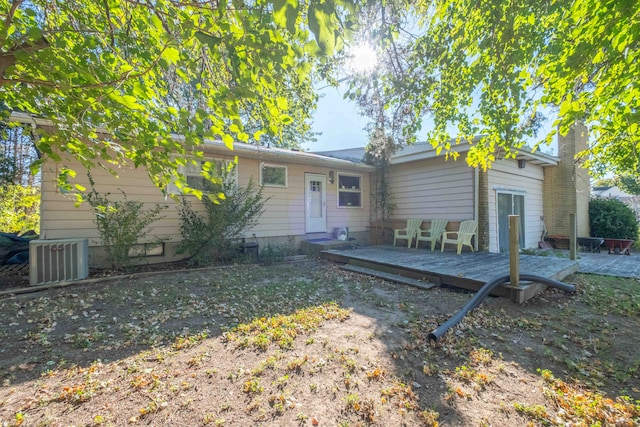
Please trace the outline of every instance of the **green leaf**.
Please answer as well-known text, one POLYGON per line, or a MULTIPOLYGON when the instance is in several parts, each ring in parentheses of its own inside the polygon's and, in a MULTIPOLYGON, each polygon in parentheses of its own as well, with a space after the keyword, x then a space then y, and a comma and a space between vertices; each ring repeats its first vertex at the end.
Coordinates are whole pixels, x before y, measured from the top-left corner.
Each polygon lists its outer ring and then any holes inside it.
POLYGON ((283 97, 278 97, 276 100, 276 104, 279 109, 283 110, 287 110, 288 108, 288 102, 287 98, 283 97))
POLYGON ((273 0, 274 16, 274 20, 277 25, 283 28, 286 28, 289 33, 293 34, 297 31, 296 24, 299 12, 299 4, 297 0, 273 0))
POLYGON ((308 14, 308 20, 310 28, 315 37, 318 45, 324 55, 332 55, 336 45, 336 41, 334 31, 334 26, 332 20, 332 13, 336 11, 332 7, 333 3, 329 1, 321 2, 314 1, 309 5, 308 14))
POLYGON ((177 48, 169 47, 164 50, 164 51, 162 55, 163 58, 174 64, 178 62, 180 58, 180 52, 177 48))
POLYGON ((213 49, 217 48, 220 44, 222 40, 222 39, 213 35, 205 33, 201 31, 197 31, 195 35, 198 40, 204 44, 208 45, 211 49, 213 49))
POLYGON ((273 13, 274 21, 279 27, 284 28, 286 27, 286 11, 288 0, 272 0, 273 9, 273 13))
POLYGON ((137 101, 136 97, 129 95, 120 96, 116 95, 113 95, 113 97, 116 101, 120 103, 126 107, 132 110, 144 110, 143 106, 137 103, 137 101))
POLYGON ((536 21, 536 17, 535 14, 532 13, 528 16, 527 21, 530 25, 534 25, 536 21))
POLYGON ((231 150, 233 150, 233 147, 234 139, 231 135, 227 134, 223 134, 221 138, 223 143, 231 150))

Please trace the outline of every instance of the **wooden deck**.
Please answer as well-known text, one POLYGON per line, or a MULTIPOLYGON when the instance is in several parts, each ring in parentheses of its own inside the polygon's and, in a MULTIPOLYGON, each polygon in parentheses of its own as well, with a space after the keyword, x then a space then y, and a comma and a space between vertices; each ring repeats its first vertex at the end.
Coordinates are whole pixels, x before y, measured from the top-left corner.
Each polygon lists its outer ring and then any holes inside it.
MULTIPOLYGON (((340 263, 350 264, 431 282, 440 285, 447 285, 472 290, 478 290, 487 282, 501 276, 509 274, 509 255, 483 252, 476 253, 464 252, 460 255, 450 251, 441 252, 424 249, 412 249, 388 246, 372 246, 353 249, 328 249, 321 252, 323 258, 340 263)), ((520 273, 541 276, 561 281, 569 275, 576 272, 579 266, 578 262, 563 258, 547 257, 528 255, 520 255, 520 273)), ((520 303, 532 297, 544 289, 543 285, 532 283, 522 283, 517 287, 508 285, 497 288, 495 294, 499 296, 507 296, 520 303)))

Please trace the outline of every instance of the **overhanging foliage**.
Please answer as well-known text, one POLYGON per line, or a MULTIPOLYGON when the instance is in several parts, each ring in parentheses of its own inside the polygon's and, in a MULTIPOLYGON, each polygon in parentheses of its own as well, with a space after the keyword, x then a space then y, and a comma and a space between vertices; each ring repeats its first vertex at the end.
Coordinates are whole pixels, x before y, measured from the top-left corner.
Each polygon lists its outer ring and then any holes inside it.
POLYGON ((402 23, 389 18, 379 20, 366 32, 377 44, 379 51, 401 56, 407 67, 399 71, 398 67, 377 70, 385 75, 384 102, 389 112, 403 106, 414 118, 404 128, 404 138, 410 142, 420 130, 425 116, 433 120, 433 127, 428 133, 429 140, 439 150, 455 153, 455 137, 474 142, 466 161, 471 165, 487 167, 498 157, 511 156, 526 143, 550 143, 557 131, 564 135, 575 122, 583 122, 590 127, 591 135, 589 150, 581 154, 595 174, 628 172, 637 174, 640 169, 640 128, 640 79, 640 3, 629 1, 584 0, 578 1, 551 0, 545 1, 511 0, 440 0, 407 4, 404 0, 396 0, 382 4, 388 14, 400 6, 413 13, 414 19, 402 23), (555 118, 549 133, 538 135, 544 115, 555 118), (476 134, 484 137, 473 141, 476 134))
MULTIPOLYGON (((232 148, 233 141, 258 140, 264 132, 278 138, 283 127, 292 121, 291 107, 302 94, 313 106, 316 100, 308 96, 314 65, 325 60, 340 43, 339 36, 349 24, 340 18, 352 6, 349 0, 299 2, 294 0, 221 1, 197 2, 163 0, 148 2, 107 0, 103 2, 87 0, 0 0, 0 94, 4 121, 8 120, 8 111, 26 112, 51 121, 56 132, 41 132, 37 145, 45 157, 60 162, 69 154, 89 168, 99 165, 116 170, 113 165, 127 159, 148 169, 150 177, 160 186, 165 186, 188 155, 201 155, 199 148, 206 137, 220 139, 232 148), (176 96, 176 86, 187 92, 187 96, 176 96), (248 134, 245 124, 252 123, 252 135, 248 134)), ((295 119, 306 120, 310 108, 295 110, 295 119)))

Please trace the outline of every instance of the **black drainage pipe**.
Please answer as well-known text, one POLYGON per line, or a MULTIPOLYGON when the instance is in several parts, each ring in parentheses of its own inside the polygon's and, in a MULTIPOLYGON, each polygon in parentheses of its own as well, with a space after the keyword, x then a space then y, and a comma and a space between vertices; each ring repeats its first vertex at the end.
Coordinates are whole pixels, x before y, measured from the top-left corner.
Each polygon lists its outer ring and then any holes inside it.
MULTIPOLYGON (((452 327, 459 323, 465 315, 476 308, 490 293, 493 289, 511 280, 509 275, 505 275, 494 279, 486 283, 471 299, 462 309, 435 330, 428 334, 428 339, 435 342, 440 338, 452 327)), ((574 293, 576 289, 576 285, 572 284, 568 284, 540 276, 524 274, 520 274, 519 279, 525 281, 531 281, 544 284, 551 287, 557 288, 566 292, 574 293)))

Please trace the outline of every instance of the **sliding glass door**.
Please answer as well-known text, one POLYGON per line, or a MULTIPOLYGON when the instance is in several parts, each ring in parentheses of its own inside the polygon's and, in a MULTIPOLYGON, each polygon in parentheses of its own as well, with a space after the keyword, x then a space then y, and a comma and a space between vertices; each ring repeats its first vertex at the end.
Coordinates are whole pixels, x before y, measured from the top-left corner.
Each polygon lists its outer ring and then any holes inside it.
POLYGON ((525 199, 523 194, 500 192, 497 193, 499 250, 501 252, 509 252, 509 215, 519 215, 519 244, 520 248, 524 248, 525 242, 525 199))

